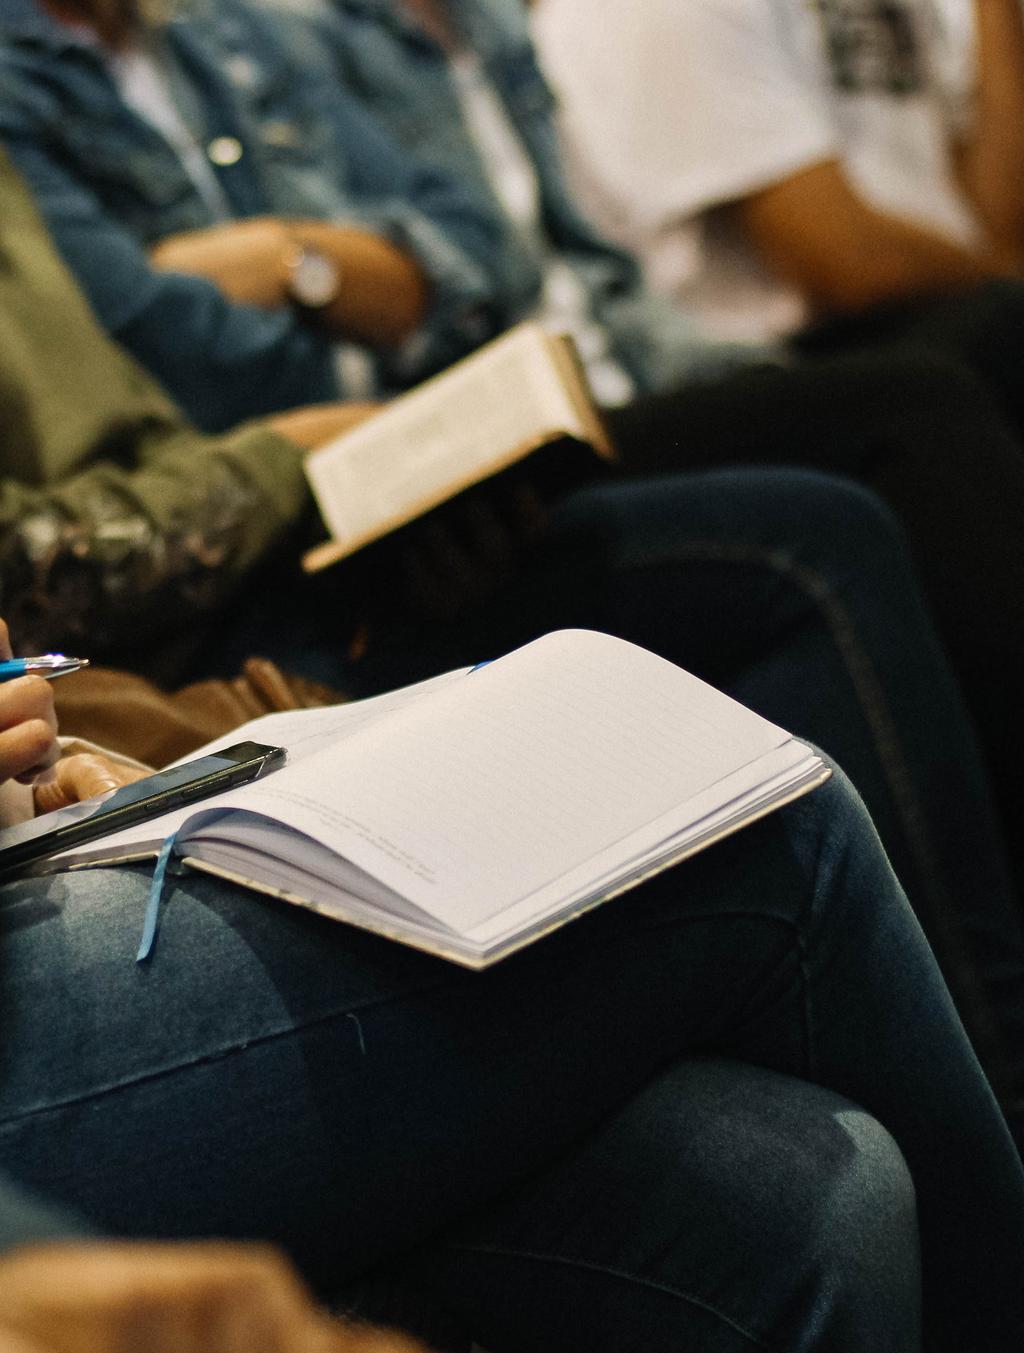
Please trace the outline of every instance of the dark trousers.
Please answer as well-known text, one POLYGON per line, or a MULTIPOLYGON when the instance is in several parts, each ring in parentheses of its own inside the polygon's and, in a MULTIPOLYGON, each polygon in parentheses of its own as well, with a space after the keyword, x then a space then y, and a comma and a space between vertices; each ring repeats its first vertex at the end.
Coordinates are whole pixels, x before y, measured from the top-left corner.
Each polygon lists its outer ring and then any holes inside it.
POLYGON ((975 374, 1010 423, 1019 441, 1024 442, 1024 279, 997 279, 944 295, 877 306, 861 315, 829 320, 812 327, 797 337, 793 349, 803 358, 813 360, 863 353, 884 356, 887 350, 924 355, 952 361, 975 374))
POLYGON ((378 1265, 414 1270, 431 1299, 442 1302, 493 1353, 674 1353, 691 1347, 723 1353, 766 1347, 792 1353, 915 1353, 919 1302, 923 1293, 924 1346, 934 1353, 1007 1353, 1024 1327, 1024 1173, 924 940, 857 797, 839 772, 828 784, 481 974, 193 873, 180 878, 168 900, 153 962, 133 962, 149 882, 144 869, 107 869, 15 882, 1 891, 0 1170, 44 1198, 71 1206, 101 1229, 128 1235, 267 1237, 287 1247, 328 1291, 378 1265), (707 1067, 705 1057, 742 1062, 782 1081, 707 1067), (918 1288, 915 1211, 923 1282, 918 1288))
MULTIPOLYGON (((1024 684, 1024 449, 987 385, 956 359, 894 351, 816 358, 797 366, 756 368, 669 395, 648 398, 611 415, 612 430, 628 471, 779 465, 815 467, 855 478, 878 493, 892 507, 906 532, 917 574, 977 728, 1011 843, 1019 842, 1024 805, 1024 725, 1019 718, 1020 693, 1024 684)), ((1024 876, 1024 841, 1015 850, 1018 883, 1024 876)), ((1015 337, 1018 353, 1024 343, 1024 314, 1015 337)))
MULTIPOLYGON (((937 954, 966 1023, 1020 1141, 1024 1143, 1024 945, 1020 915, 969 721, 917 590, 900 530, 876 498, 851 482, 797 470, 735 470, 612 484, 581 491, 565 500, 527 560, 450 619, 398 607, 391 621, 381 620, 361 661, 346 661, 331 635, 332 606, 327 592, 310 608, 292 590, 264 588, 226 669, 244 652, 261 651, 363 696, 503 652, 547 629, 577 625, 605 630, 649 647, 738 697, 763 715, 823 747, 846 769, 866 801, 886 849, 937 954)), ((349 587, 341 572, 334 577, 342 607, 349 587)))

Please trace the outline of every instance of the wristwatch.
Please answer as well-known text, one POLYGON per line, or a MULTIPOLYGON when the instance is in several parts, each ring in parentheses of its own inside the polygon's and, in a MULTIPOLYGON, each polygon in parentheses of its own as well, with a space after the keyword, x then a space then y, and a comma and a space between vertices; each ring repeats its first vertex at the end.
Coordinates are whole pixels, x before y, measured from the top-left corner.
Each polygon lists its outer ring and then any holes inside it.
POLYGON ((324 309, 338 297, 341 279, 341 269, 335 260, 320 250, 299 244, 289 261, 289 275, 288 290, 293 303, 306 309, 324 309))

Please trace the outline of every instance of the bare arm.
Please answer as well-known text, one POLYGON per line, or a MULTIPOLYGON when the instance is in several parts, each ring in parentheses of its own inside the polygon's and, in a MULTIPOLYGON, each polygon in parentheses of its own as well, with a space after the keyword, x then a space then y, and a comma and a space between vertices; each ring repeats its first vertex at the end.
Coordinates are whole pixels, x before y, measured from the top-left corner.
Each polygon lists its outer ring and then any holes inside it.
POLYGON ((1004 252, 975 253, 940 235, 870 206, 854 191, 837 160, 818 163, 741 201, 736 207, 741 226, 768 266, 797 286, 812 304, 823 311, 853 311, 888 299, 955 288, 1014 271, 1016 259, 1004 252))
POLYGON ((416 330, 424 318, 428 301, 428 284, 417 261, 388 240, 360 228, 315 221, 262 217, 226 223, 169 237, 150 249, 150 261, 160 270, 200 276, 215 283, 228 300, 274 309, 290 305, 290 264, 301 247, 312 248, 330 257, 338 266, 342 281, 336 301, 315 315, 316 322, 334 334, 376 346, 397 345, 416 330))
POLYGON ((958 148, 956 159, 959 182, 994 244, 1015 252, 1024 259, 1024 9, 1019 0, 974 0, 978 45, 978 86, 974 122, 970 139, 958 148))

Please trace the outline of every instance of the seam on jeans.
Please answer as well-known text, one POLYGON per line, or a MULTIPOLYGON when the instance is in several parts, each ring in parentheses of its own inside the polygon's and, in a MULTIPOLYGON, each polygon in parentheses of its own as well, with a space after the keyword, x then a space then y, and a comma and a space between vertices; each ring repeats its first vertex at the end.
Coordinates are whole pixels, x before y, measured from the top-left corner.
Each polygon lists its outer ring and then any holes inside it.
MULTIPOLYGON (((446 979, 442 978, 385 997, 381 997, 343 1010, 333 1011, 306 1022, 252 1037, 205 1053, 191 1060, 142 1074, 0 1118, 0 1129, 19 1124, 33 1118, 85 1104, 205 1066, 288 1037, 304 1033, 335 1021, 347 1020, 351 1015, 372 1010, 412 995, 418 995, 444 985, 446 979)), ((366 1056, 364 1040, 362 1054, 366 1056)))
MULTIPOLYGON (((395 1000, 432 991, 446 984, 446 977, 410 988, 404 992, 376 999, 343 1011, 331 1012, 308 1022, 258 1036, 208 1052, 187 1062, 183 1062, 31 1108, 0 1118, 0 1129, 18 1125, 31 1119, 96 1101, 211 1064, 273 1042, 311 1029, 389 1004, 395 1000)), ((720 910, 702 912, 696 911, 646 924, 642 928, 648 932, 676 927, 680 924, 719 918, 767 920, 791 930, 797 935, 798 953, 803 953, 802 926, 787 917, 756 910, 736 909, 723 914, 720 910)), ((806 986, 806 976, 801 962, 801 974, 806 986)))
POLYGON ((803 1019, 804 1079, 813 1080, 815 1064, 814 1041, 813 1000, 804 927, 799 925, 796 929, 796 939, 799 971, 803 998, 801 1003, 803 1019))
POLYGON ((808 597, 822 615, 851 682, 869 728, 882 770, 916 862, 936 895, 946 907, 950 900, 932 851, 927 823, 902 746, 897 724, 872 661, 859 640, 857 626, 846 605, 825 575, 800 563, 788 551, 744 546, 725 547, 709 542, 698 542, 673 549, 671 557, 730 563, 754 563, 784 577, 808 597))
MULTIPOLYGON (((724 546, 716 542, 696 541, 673 547, 670 558, 724 563, 751 564, 773 571, 799 589, 820 612, 854 688, 909 848, 920 872, 928 899, 929 925, 945 964, 965 952, 965 941, 955 905, 934 854, 928 824, 902 744, 897 723, 891 711, 873 661, 859 640, 857 625, 846 604, 825 575, 797 561, 788 551, 744 545, 724 546)), ((970 1009, 975 1030, 983 1036, 989 1053, 988 1074, 1008 1086, 1012 1081, 1009 1052, 972 963, 958 963, 948 971, 956 980, 957 999, 970 1009)), ((639 571, 650 565, 642 562, 634 565, 639 571)))
POLYGON ((737 1321, 704 1299, 665 1283, 659 1282, 610 1266, 553 1254, 543 1254, 532 1251, 508 1248, 496 1245, 476 1245, 454 1242, 447 1248, 464 1253, 522 1260, 576 1269, 616 1279, 631 1285, 668 1295, 711 1314, 758 1348, 771 1349, 772 1345, 747 1329, 737 1321))

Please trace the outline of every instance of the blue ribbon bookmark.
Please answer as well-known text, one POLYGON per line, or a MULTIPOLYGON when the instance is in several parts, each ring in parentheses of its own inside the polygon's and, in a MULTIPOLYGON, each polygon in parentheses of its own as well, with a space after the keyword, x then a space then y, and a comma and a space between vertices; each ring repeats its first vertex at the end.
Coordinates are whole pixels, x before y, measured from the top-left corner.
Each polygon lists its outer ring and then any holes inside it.
POLYGON ((166 838, 156 863, 146 908, 143 931, 136 959, 137 964, 146 962, 152 954, 157 934, 161 904, 166 888, 166 878, 169 868, 172 875, 178 871, 176 864, 171 863, 177 843, 177 832, 166 838))

